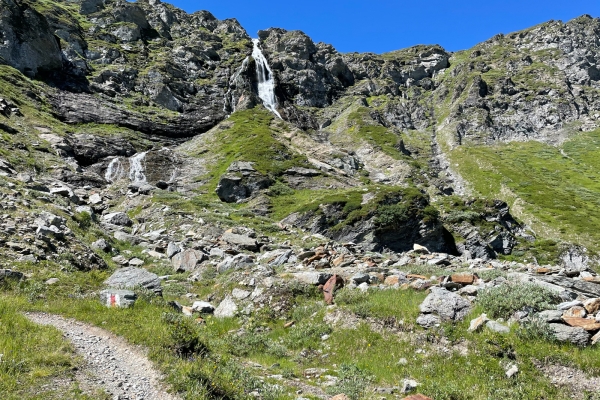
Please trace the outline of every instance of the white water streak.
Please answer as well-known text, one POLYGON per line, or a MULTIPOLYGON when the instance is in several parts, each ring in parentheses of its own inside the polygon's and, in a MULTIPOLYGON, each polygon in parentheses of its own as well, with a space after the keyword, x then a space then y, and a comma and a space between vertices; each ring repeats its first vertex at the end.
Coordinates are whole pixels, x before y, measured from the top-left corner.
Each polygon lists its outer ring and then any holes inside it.
POLYGON ((275 88, 272 70, 270 68, 267 61, 259 47, 259 39, 253 39, 253 49, 252 56, 256 63, 258 83, 258 96, 263 101, 263 105, 281 119, 281 116, 276 109, 277 105, 274 88, 275 88))
POLYGON ((143 152, 136 154, 130 158, 130 164, 129 179, 134 182, 138 182, 141 183, 146 182, 145 169, 143 162, 147 152, 143 152))
POLYGON ((115 157, 109 164, 105 172, 105 180, 109 182, 113 182, 121 178, 124 174, 123 166, 119 158, 115 157))

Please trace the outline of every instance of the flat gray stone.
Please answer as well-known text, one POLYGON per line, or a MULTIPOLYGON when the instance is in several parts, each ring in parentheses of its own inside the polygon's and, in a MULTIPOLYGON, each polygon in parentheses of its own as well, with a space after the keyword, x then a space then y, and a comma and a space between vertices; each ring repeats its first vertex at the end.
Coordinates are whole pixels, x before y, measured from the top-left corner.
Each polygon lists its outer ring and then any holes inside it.
POLYGON ((113 288, 126 289, 132 289, 138 287, 143 287, 152 290, 160 290, 161 284, 157 275, 142 268, 130 267, 124 267, 126 268, 121 268, 115 271, 104 283, 106 285, 113 288))
POLYGON ((573 307, 579 306, 583 306, 583 304, 581 301, 575 300, 574 301, 564 302, 557 305, 557 310, 565 311, 573 307))
POLYGON ((505 334, 510 333, 510 328, 498 322, 493 320, 489 320, 486 324, 486 328, 491 330, 492 331, 499 333, 505 334))
POLYGON ((553 331, 554 335, 556 339, 562 342, 569 342, 579 346, 585 346, 588 344, 591 335, 584 329, 580 327, 573 327, 566 325, 558 323, 549 324, 553 331))
POLYGON ((366 283, 370 282, 370 278, 369 274, 368 274, 360 272, 353 275, 351 279, 358 285, 362 283, 366 283))
POLYGON ((559 310, 546 310, 537 314, 537 316, 547 323, 560 322, 562 322, 562 316, 563 312, 559 310))
POLYGON ((432 328, 440 324, 441 320, 439 316, 432 314, 422 314, 417 318, 416 323, 424 328, 428 328, 426 329, 432 328))
POLYGON ((223 273, 230 270, 236 270, 246 268, 254 265, 254 258, 248 255, 244 254, 239 254, 234 256, 227 258, 217 265, 217 269, 218 273, 223 273))
POLYGON ((331 278, 332 274, 327 273, 323 272, 309 271, 311 272, 301 272, 293 274, 295 280, 307 284, 311 285, 315 285, 324 284, 331 278))
POLYGON ((115 231, 113 237, 114 235, 114 238, 120 241, 127 242, 133 244, 137 244, 141 241, 140 240, 139 238, 135 236, 122 231, 115 231))
POLYGON ((236 234, 229 232, 225 232, 221 237, 222 240, 228 243, 236 246, 246 250, 254 251, 258 250, 258 244, 256 240, 247 236, 243 235, 236 234))

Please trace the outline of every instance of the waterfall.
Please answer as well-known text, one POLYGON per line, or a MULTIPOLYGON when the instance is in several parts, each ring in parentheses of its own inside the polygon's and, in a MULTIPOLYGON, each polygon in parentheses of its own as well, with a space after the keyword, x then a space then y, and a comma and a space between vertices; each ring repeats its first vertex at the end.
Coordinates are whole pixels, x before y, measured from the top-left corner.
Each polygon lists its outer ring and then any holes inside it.
POLYGON ((256 62, 256 66, 258 82, 258 96, 263 101, 263 105, 281 119, 281 116, 276 109, 277 104, 275 95, 273 73, 269 66, 267 61, 259 47, 259 39, 253 39, 253 49, 252 56, 256 62))
POLYGON ((124 173, 122 164, 119 158, 115 157, 116 158, 112 159, 107 168, 104 176, 106 181, 113 182, 118 179, 122 177, 124 173))
POLYGON ((130 158, 130 164, 129 179, 134 182, 138 182, 141 183, 146 182, 146 177, 144 173, 145 172, 145 168, 142 163, 143 162, 147 152, 143 152, 136 154, 130 158))

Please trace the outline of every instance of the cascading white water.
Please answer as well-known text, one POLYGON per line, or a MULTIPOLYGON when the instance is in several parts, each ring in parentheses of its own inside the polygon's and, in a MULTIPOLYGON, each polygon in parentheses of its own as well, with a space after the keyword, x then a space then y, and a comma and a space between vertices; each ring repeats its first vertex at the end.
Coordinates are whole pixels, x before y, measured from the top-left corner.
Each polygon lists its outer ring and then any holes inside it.
POLYGON ((105 180, 109 182, 113 182, 118 179, 122 177, 124 173, 122 164, 119 158, 115 157, 116 158, 112 159, 107 168, 105 174, 105 180))
POLYGON ((140 182, 138 183, 146 182, 145 169, 143 162, 147 152, 143 152, 136 154, 130 158, 130 164, 129 179, 134 182, 140 182))
POLYGON ((256 63, 258 83, 258 94, 260 99, 262 100, 265 107, 276 115, 281 119, 281 116, 276 109, 277 105, 274 88, 275 88, 272 70, 270 68, 267 61, 259 47, 259 39, 253 39, 253 49, 252 56, 256 63))

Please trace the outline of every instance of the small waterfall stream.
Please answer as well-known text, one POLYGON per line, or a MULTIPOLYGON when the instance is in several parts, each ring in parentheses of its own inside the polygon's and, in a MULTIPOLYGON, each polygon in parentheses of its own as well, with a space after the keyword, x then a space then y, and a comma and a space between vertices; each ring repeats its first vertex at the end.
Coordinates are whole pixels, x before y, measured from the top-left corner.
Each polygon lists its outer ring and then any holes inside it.
POLYGON ((116 158, 112 159, 107 168, 104 176, 105 180, 109 182, 113 182, 121 178, 124 174, 123 166, 119 157, 114 157, 116 158))
POLYGON ((276 109, 277 103, 274 90, 275 86, 272 71, 269 66, 267 61, 259 47, 259 39, 253 39, 253 49, 252 56, 256 63, 258 83, 258 96, 263 101, 263 105, 281 119, 281 116, 276 109))
POLYGON ((132 182, 141 183, 146 182, 145 169, 143 162, 147 152, 144 152, 136 154, 130 158, 130 165, 129 178, 132 182))

